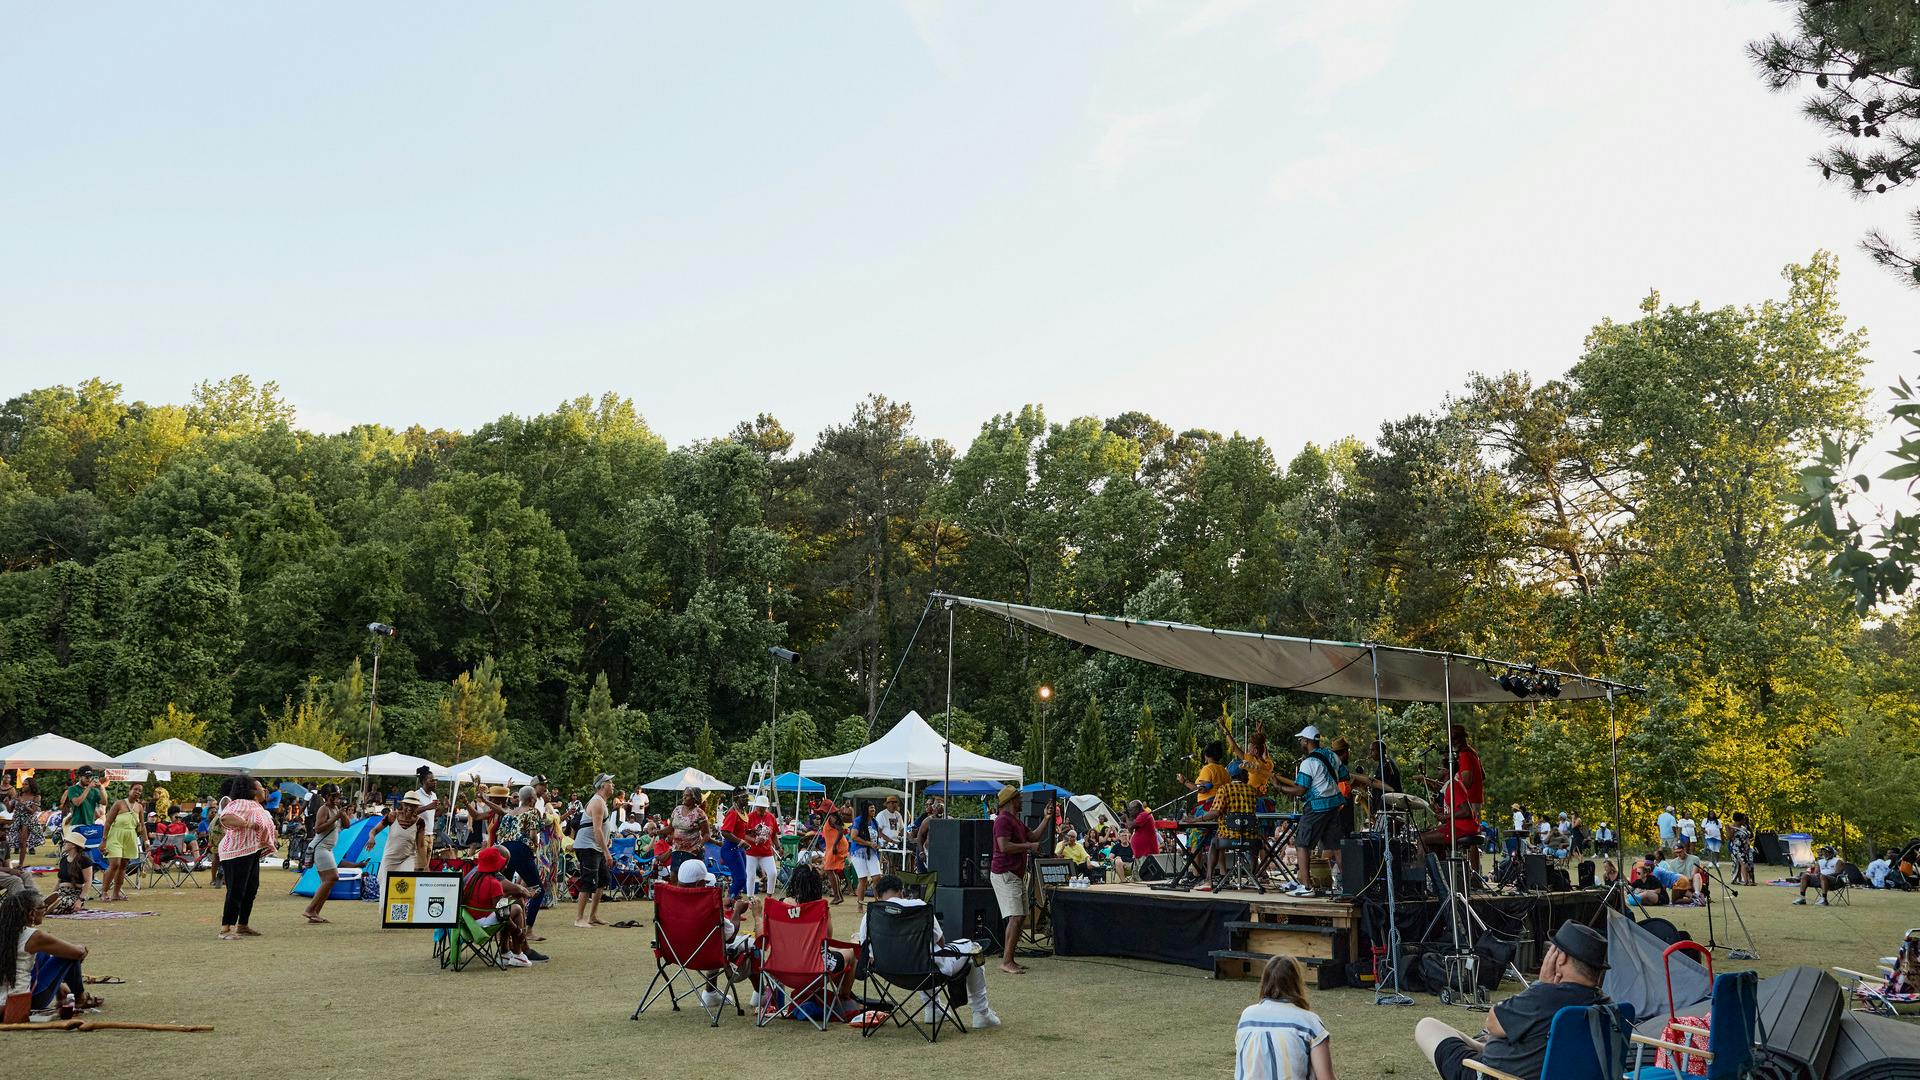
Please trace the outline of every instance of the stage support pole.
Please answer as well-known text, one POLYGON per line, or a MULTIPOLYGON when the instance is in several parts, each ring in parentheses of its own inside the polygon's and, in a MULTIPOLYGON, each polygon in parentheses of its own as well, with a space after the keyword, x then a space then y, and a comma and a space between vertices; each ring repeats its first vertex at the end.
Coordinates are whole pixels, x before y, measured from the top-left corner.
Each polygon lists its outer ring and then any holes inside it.
MULTIPOLYGON (((945 604, 949 618, 949 638, 947 648, 946 709, 946 731, 945 760, 943 768, 943 793, 950 792, 951 782, 952 715, 953 693, 953 671, 955 638, 953 602, 949 599, 945 604)), ((942 796, 951 798, 949 793, 942 796)))
POLYGON ((1625 824, 1622 814, 1620 779, 1618 760, 1618 730, 1613 688, 1609 685, 1606 689, 1606 699, 1609 717, 1611 768, 1613 790, 1615 850, 1613 857, 1617 868, 1625 847, 1625 824))
MULTIPOLYGON (((1411 1006, 1414 1000, 1404 993, 1401 983, 1401 945, 1397 914, 1397 871, 1395 867, 1392 836, 1382 831, 1383 859, 1387 888, 1387 957, 1392 983, 1392 992, 1385 992, 1382 980, 1376 975, 1373 1005, 1411 1006)), ((1385 775, 1386 745, 1384 739, 1384 726, 1380 696, 1380 678, 1377 646, 1369 644, 1369 651, 1372 667, 1374 695, 1374 716, 1376 728, 1376 756, 1374 779, 1380 781, 1385 775)), ((1382 797, 1377 805, 1384 805, 1384 791, 1382 797)))

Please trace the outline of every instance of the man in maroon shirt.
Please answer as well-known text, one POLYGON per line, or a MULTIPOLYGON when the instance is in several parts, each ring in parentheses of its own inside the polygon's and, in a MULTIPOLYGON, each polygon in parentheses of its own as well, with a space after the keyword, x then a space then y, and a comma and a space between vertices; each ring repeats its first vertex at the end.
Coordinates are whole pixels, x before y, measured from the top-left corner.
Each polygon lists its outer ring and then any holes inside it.
POLYGON ((1000 790, 993 826, 993 847, 990 861, 991 881, 1004 921, 1002 971, 1012 974, 1022 974, 1027 970, 1014 960, 1018 936, 1027 911, 1026 879, 1027 855, 1040 849, 1018 814, 1020 790, 1010 783, 1000 790))

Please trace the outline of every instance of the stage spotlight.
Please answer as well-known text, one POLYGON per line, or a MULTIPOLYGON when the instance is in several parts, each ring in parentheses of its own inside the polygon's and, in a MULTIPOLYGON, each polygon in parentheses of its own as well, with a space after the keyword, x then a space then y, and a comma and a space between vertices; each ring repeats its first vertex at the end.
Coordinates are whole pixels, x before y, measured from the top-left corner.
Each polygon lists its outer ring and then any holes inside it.
POLYGON ((1559 677, 1548 677, 1539 688, 1539 694, 1551 699, 1557 699, 1561 693, 1561 687, 1559 677))

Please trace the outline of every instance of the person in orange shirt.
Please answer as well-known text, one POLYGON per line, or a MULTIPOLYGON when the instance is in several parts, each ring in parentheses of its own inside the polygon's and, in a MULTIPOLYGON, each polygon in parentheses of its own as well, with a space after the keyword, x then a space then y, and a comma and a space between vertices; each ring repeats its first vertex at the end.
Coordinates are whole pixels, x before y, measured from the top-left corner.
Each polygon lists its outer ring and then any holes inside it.
POLYGON ((1177 774, 1178 781, 1184 786, 1193 790, 1199 798, 1197 809, 1202 812, 1210 809, 1214 801, 1224 790, 1230 778, 1223 763, 1226 753, 1224 745, 1218 740, 1207 743, 1202 752, 1204 764, 1196 780, 1190 782, 1182 774, 1177 774))
POLYGON ((1241 760, 1247 774, 1246 782, 1256 794, 1260 812, 1271 812, 1272 802, 1266 793, 1277 766, 1267 749, 1263 720, 1255 722, 1246 747, 1242 748, 1234 738, 1229 717, 1223 712, 1220 723, 1230 753, 1241 760))
POLYGON ((828 813, 821 827, 822 856, 821 869, 833 893, 833 904, 843 903, 843 880, 848 852, 848 841, 846 829, 839 812, 836 808, 828 813))

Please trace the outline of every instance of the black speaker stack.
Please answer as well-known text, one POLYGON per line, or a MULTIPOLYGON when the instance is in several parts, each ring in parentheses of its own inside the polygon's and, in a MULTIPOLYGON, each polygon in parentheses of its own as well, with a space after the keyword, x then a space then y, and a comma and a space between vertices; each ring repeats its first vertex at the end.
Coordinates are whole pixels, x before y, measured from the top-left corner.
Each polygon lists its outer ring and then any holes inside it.
POLYGON ((993 820, 973 818, 938 818, 931 823, 928 839, 928 864, 939 880, 933 903, 943 929, 949 938, 965 938, 986 942, 999 942, 1001 922, 990 879, 993 820))
POLYGON ((1054 846, 1056 839, 1049 825, 1050 818, 1049 813, 1057 797, 1055 792, 1048 790, 1024 791, 1020 792, 1019 813, 1022 820, 1040 846, 1038 851, 1034 853, 1037 857, 1048 858, 1054 856, 1054 846))
POLYGON ((1758 862, 1774 865, 1783 865, 1790 862, 1776 832, 1762 832, 1755 835, 1755 842, 1757 850, 1758 862))
POLYGON ((1551 887, 1549 872, 1550 858, 1543 854, 1526 854, 1524 858, 1524 866, 1523 887, 1528 891, 1549 891, 1551 887))

